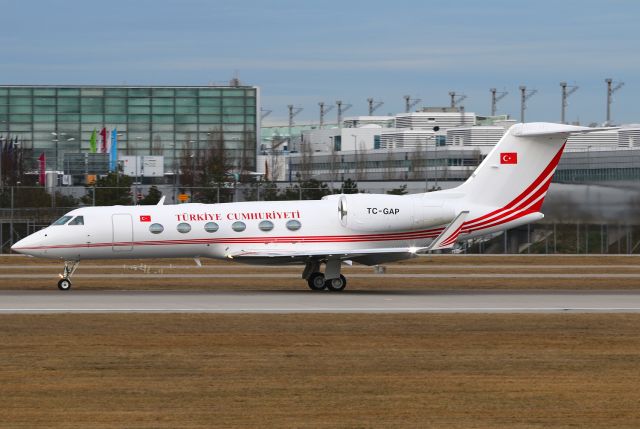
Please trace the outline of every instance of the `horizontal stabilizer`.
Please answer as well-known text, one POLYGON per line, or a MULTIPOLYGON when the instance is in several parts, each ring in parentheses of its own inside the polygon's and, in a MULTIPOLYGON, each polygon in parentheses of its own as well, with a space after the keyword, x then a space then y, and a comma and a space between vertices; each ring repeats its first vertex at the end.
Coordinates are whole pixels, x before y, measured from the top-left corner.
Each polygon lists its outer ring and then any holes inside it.
POLYGON ((448 249, 453 247, 462 229, 465 220, 469 212, 470 211, 462 211, 444 230, 428 248, 424 249, 428 251, 448 249))
POLYGON ((561 134, 587 133, 611 130, 615 130, 619 127, 589 127, 552 123, 533 122, 533 123, 516 124, 513 135, 517 137, 554 135, 561 134))

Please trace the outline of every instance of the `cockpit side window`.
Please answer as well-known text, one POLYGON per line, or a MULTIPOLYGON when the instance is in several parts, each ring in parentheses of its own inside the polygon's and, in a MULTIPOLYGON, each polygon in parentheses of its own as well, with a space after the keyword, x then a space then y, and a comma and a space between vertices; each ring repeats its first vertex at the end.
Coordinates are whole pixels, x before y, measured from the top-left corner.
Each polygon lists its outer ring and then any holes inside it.
POLYGON ((76 216, 71 222, 70 221, 68 225, 84 225, 84 223, 83 216, 76 216))
POLYGON ((51 224, 53 225, 63 225, 70 220, 73 216, 63 216, 60 218, 51 224))

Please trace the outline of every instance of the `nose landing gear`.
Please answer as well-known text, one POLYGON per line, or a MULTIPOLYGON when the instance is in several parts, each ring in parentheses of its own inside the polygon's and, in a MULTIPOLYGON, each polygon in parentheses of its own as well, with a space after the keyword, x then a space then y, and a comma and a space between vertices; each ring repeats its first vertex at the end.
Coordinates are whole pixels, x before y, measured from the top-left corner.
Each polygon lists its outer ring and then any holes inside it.
POLYGON ((74 261, 66 261, 63 269, 63 273, 61 274, 61 278, 58 282, 58 289, 62 291, 67 291, 71 288, 72 284, 70 278, 72 276, 79 265, 80 261, 74 261))

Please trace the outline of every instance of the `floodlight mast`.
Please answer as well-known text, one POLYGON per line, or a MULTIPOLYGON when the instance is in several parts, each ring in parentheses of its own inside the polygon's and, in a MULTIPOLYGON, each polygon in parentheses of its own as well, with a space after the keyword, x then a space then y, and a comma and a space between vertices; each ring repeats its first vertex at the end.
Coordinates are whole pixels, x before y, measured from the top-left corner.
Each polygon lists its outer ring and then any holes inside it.
POLYGON ((320 108, 320 121, 319 128, 323 130, 324 125, 324 121, 325 115, 335 107, 334 105, 330 105, 326 107, 324 102, 319 102, 318 104, 320 108))
POLYGON ((611 105, 613 101, 611 96, 624 85, 624 82, 614 82, 611 78, 607 78, 605 81, 607 85, 607 97, 606 116, 606 120, 605 125, 610 125, 611 121, 611 105), (615 83, 615 86, 611 86, 615 83))
POLYGON ((496 116, 497 110, 497 102, 503 99, 509 93, 506 91, 498 92, 496 88, 491 88, 490 91, 492 95, 491 110, 491 116, 496 116))
POLYGON ((405 113, 409 113, 416 105, 422 101, 420 98, 418 98, 412 99, 410 95, 406 95, 403 97, 405 101, 405 113))
POLYGON ((451 109, 452 108, 456 108, 457 105, 462 101, 467 98, 467 96, 463 94, 458 94, 454 91, 452 91, 448 93, 451 99, 450 104, 451 109))
POLYGON ((373 113, 380 107, 385 103, 382 101, 376 101, 372 98, 368 98, 367 100, 368 104, 368 115, 373 117, 373 113))
POLYGON ((341 128, 343 127, 342 121, 343 115, 343 113, 352 107, 352 104, 343 104, 342 100, 338 100, 336 101, 337 109, 337 113, 338 127, 341 128))
POLYGON ((521 93, 521 103, 520 122, 524 123, 525 119, 526 101, 532 97, 533 95, 537 93, 537 90, 535 89, 527 91, 526 86, 522 85, 519 89, 521 93))
POLYGON ((577 91, 579 87, 574 85, 568 85, 565 81, 559 83, 562 89, 561 108, 561 123, 566 124, 566 109, 568 105, 567 98, 576 91, 577 91))
POLYGON ((272 113, 272 110, 263 108, 260 109, 261 113, 260 119, 261 121, 272 113))
POLYGON ((289 115, 288 129, 289 137, 289 147, 291 147, 292 137, 292 130, 294 123, 294 117, 300 113, 303 109, 304 108, 298 107, 294 107, 294 105, 288 105, 289 115))

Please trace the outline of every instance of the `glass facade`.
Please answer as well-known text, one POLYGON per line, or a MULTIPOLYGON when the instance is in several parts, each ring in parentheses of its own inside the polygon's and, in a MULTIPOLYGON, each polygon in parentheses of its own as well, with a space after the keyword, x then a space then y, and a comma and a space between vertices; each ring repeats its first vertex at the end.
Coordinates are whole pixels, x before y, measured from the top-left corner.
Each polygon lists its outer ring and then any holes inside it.
POLYGON ((33 149, 33 163, 42 152, 46 153, 48 170, 64 171, 64 154, 88 152, 92 130, 117 129, 118 155, 164 155, 165 172, 173 172, 174 157, 197 156, 216 142, 223 141, 225 152, 236 168, 255 172, 257 140, 259 133, 259 88, 250 86, 224 87, 205 86, 201 87, 99 86, 0 86, 0 136, 18 139, 25 149, 33 149))

